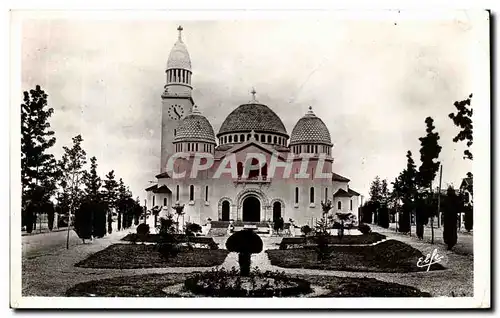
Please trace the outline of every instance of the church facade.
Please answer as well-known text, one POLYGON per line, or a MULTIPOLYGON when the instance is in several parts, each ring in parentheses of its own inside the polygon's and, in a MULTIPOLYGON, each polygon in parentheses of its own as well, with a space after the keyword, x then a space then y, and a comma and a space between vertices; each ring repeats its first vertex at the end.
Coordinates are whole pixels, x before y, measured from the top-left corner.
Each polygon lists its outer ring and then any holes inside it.
POLYGON ((178 204, 184 205, 185 220, 204 225, 208 219, 216 221, 271 222, 281 217, 287 222, 291 218, 297 225, 312 224, 322 215, 321 202, 332 200, 333 211, 350 212, 357 216, 360 203, 360 194, 349 188, 349 179, 333 172, 334 162, 331 152, 333 145, 328 128, 310 107, 298 121, 289 135, 279 116, 268 106, 256 100, 254 89, 250 101, 240 105, 228 114, 217 133, 195 104, 192 97, 192 73, 190 56, 182 38, 182 28, 178 27, 179 36, 169 55, 166 71, 166 84, 162 95, 161 170, 156 177, 157 183, 147 188, 147 208, 162 207, 161 214, 174 213, 173 207, 178 204))

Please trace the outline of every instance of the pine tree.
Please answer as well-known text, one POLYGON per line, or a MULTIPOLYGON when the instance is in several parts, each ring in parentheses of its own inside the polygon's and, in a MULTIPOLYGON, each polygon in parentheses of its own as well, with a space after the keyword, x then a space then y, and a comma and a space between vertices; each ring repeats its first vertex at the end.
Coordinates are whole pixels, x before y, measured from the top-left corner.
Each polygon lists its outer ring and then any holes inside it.
POLYGON ((421 144, 420 155, 421 164, 417 176, 417 181, 424 193, 424 197, 421 203, 417 220, 417 227, 421 226, 421 231, 423 234, 423 226, 427 223, 427 219, 431 216, 431 231, 432 235, 431 239, 431 243, 433 243, 434 236, 433 225, 433 217, 437 214, 437 210, 431 205, 432 191, 432 184, 440 165, 440 161, 434 161, 438 158, 442 148, 438 143, 440 138, 438 133, 434 131, 433 119, 430 116, 425 119, 427 136, 419 138, 421 144), (430 189, 427 193, 426 189, 430 189))
POLYGON ((82 201, 83 197, 83 192, 81 188, 83 182, 84 170, 84 166, 86 163, 86 153, 81 146, 83 140, 80 134, 72 138, 73 144, 71 148, 63 147, 64 153, 59 163, 59 166, 61 170, 61 180, 60 185, 64 200, 69 200, 68 219, 67 249, 69 246, 69 230, 71 226, 71 215, 73 215, 76 209, 82 201))
POLYGON ((104 200, 107 207, 108 213, 108 233, 111 234, 112 232, 112 209, 116 207, 116 205, 118 198, 117 189, 118 191, 118 184, 115 179, 114 170, 112 170, 105 176, 104 185, 105 190, 103 194, 104 200))
POLYGON ((449 251, 456 243, 457 241, 457 212, 462 211, 463 205, 460 199, 456 194, 455 190, 450 186, 447 191, 447 194, 444 207, 443 240, 447 246, 449 251))
POLYGON ((27 232, 31 232, 36 221, 36 214, 42 211, 42 207, 49 201, 50 197, 54 195, 59 174, 56 161, 53 155, 46 152, 55 145, 54 131, 50 130, 50 125, 49 120, 53 113, 53 108, 47 106, 47 100, 48 96, 37 84, 36 89, 24 92, 24 98, 21 107, 21 170, 22 192, 22 224, 26 226, 27 232))
POLYGON ((380 178, 379 176, 376 176, 374 180, 371 184, 370 187, 369 195, 370 195, 371 206, 373 214, 373 222, 377 224, 378 224, 378 210, 380 206, 382 199, 381 187, 382 187, 381 183, 380 178))
POLYGON ((453 104, 457 110, 457 113, 450 113, 448 118, 452 119, 454 124, 461 129, 459 133, 453 138, 453 142, 457 142, 467 140, 466 144, 468 149, 464 150, 464 159, 473 159, 473 155, 470 149, 473 144, 473 125, 472 118, 473 112, 472 107, 468 108, 471 104, 472 94, 465 100, 461 101, 457 101, 453 104))
POLYGON ((85 195, 93 215, 92 222, 92 232, 93 236, 98 237, 103 237, 106 233, 106 209, 103 200, 101 190, 102 182, 101 178, 97 175, 97 160, 95 156, 89 159, 91 163, 90 167, 90 171, 85 171, 83 179, 85 187, 85 195))
POLYGON ((416 166, 412 157, 412 153, 408 150, 406 155, 407 159, 407 164, 406 169, 404 169, 401 175, 401 188, 403 205, 402 209, 402 213, 399 224, 399 231, 403 233, 411 232, 411 219, 412 213, 415 207, 415 198, 417 191, 416 177, 417 173, 416 166))

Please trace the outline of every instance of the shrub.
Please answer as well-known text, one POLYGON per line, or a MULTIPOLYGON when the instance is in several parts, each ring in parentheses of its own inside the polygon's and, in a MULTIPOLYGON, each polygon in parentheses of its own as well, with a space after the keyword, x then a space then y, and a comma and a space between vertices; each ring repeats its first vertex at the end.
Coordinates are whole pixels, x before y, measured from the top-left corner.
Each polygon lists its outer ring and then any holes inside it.
POLYGON ((312 232, 312 228, 309 225, 305 225, 301 227, 301 231, 305 237, 306 236, 308 235, 312 232))
POLYGON ((92 231, 93 215, 92 204, 88 201, 84 201, 76 211, 75 216, 74 229, 80 239, 85 243, 85 239, 91 239, 92 237, 93 229, 92 231))
POLYGON ((358 229, 362 234, 366 234, 371 233, 371 229, 369 225, 362 223, 360 225, 359 223, 358 229))
POLYGON ((447 191, 447 196, 444 207, 444 219, 443 240, 447 246, 449 251, 456 243, 457 241, 457 211, 462 211, 463 206, 462 206, 460 198, 456 195, 455 190, 450 186, 447 191))
POLYGON ((465 228, 469 233, 473 228, 473 207, 471 206, 467 206, 465 209, 464 222, 465 228))
POLYGON ((202 227, 198 224, 194 223, 187 223, 186 225, 185 234, 189 236, 195 236, 196 233, 200 233, 202 231, 202 227))
POLYGON ((251 254, 257 253, 261 252, 263 248, 263 244, 262 240, 259 235, 258 235, 250 229, 245 229, 235 233, 230 236, 226 242, 226 247, 229 252, 238 252, 238 261, 239 263, 241 276, 249 276, 250 271, 251 259, 251 254))
POLYGON ((142 223, 138 225, 136 229, 138 235, 146 235, 150 233, 150 228, 148 224, 142 223))

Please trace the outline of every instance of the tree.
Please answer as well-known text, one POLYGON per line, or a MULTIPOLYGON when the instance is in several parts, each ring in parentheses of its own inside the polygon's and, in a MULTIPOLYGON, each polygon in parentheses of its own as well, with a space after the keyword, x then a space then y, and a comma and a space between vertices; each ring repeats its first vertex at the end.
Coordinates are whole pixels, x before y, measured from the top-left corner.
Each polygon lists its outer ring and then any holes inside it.
POLYGON ((176 216, 177 220, 176 219, 177 228, 177 232, 179 232, 179 220, 180 216, 184 215, 184 204, 182 205, 176 204, 173 208, 175 211, 176 216))
POLYGON ((93 231, 92 229, 93 221, 93 202, 90 201, 88 197, 84 198, 79 207, 75 212, 74 229, 78 236, 84 244, 86 239, 91 239, 93 231))
POLYGON ((462 101, 457 101, 453 104, 457 110, 457 113, 450 113, 449 118, 453 120, 454 125, 461 129, 457 135, 453 138, 453 142, 466 141, 467 148, 464 152, 464 159, 468 159, 473 160, 473 155, 470 149, 473 144, 473 126, 472 119, 473 111, 471 105, 472 94, 470 94, 468 98, 462 101))
POLYGON ((444 219, 443 240, 447 246, 448 250, 449 250, 456 244, 457 240, 457 212, 462 211, 463 205, 459 197, 456 193, 454 189, 450 186, 447 190, 447 195, 444 207, 444 219))
POLYGON ((416 166, 412 157, 412 153, 408 150, 406 155, 407 159, 407 163, 406 167, 400 175, 400 184, 402 196, 402 212, 399 224, 399 232, 406 233, 411 232, 411 219, 412 213, 415 207, 415 199, 417 191, 416 177, 417 173, 416 166))
POLYGON ((384 204, 380 207, 379 212, 379 226, 383 227, 384 228, 389 228, 389 211, 387 205, 384 205, 384 204))
POLYGON ((440 165, 440 161, 434 161, 438 158, 442 148, 438 143, 440 138, 438 133, 434 131, 433 119, 431 117, 427 117, 425 121, 426 125, 426 130, 427 136, 419 138, 421 144, 420 155, 421 165, 418 170, 417 179, 418 184, 424 192, 424 201, 426 206, 419 210, 421 214, 418 219, 420 222, 417 221, 417 227, 419 226, 423 228, 424 221, 429 217, 431 217, 431 242, 432 244, 434 239, 433 220, 434 216, 437 214, 437 210, 431 205, 432 191, 432 184, 440 165), (429 189, 428 193, 425 189, 429 189))
POLYGON ((106 232, 106 209, 103 200, 101 190, 102 181, 97 172, 97 160, 95 156, 89 159, 91 163, 90 167, 90 171, 85 171, 83 177, 83 183, 85 187, 85 193, 86 199, 91 207, 90 209, 92 214, 92 235, 96 237, 103 237, 106 232))
POLYGON ((71 225, 71 218, 82 197, 82 191, 81 186, 83 182, 84 166, 86 163, 86 153, 81 146, 83 140, 80 134, 72 138, 73 144, 71 148, 63 147, 64 153, 59 163, 59 166, 61 170, 61 189, 65 196, 69 198, 68 223, 67 248, 69 248, 69 233, 71 225))
POLYGON ((35 89, 23 92, 24 98, 21 107, 21 171, 22 193, 22 224, 26 227, 28 234, 32 231, 34 223, 36 220, 36 213, 42 211, 42 206, 48 202, 50 197, 54 195, 59 174, 55 157, 51 154, 47 153, 48 149, 54 146, 56 139, 50 125, 49 120, 53 113, 53 108, 47 106, 47 101, 48 95, 37 85, 35 89))
POLYGON ((115 179, 114 170, 111 170, 105 177, 104 184, 103 188, 104 188, 103 198, 107 207, 108 219, 108 233, 111 234, 112 232, 112 210, 115 208, 118 197, 118 184, 115 179))

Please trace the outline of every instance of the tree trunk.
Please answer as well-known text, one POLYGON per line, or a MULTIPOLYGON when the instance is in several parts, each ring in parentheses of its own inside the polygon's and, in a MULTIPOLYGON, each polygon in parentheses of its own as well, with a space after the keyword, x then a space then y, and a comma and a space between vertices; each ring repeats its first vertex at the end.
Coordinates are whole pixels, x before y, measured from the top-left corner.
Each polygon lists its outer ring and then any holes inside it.
POLYGON ((240 268, 240 275, 243 276, 249 276, 250 274, 251 257, 251 253, 239 253, 238 256, 238 260, 240 268))

